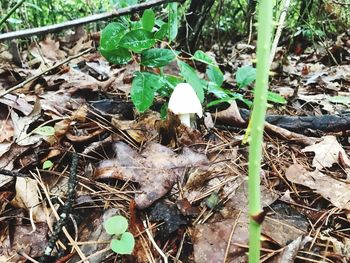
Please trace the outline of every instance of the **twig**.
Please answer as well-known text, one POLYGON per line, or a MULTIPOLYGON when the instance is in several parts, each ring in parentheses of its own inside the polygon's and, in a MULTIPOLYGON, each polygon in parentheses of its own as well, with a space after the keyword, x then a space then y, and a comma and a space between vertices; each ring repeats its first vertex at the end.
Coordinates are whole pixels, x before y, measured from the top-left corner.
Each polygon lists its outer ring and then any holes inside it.
POLYGON ((271 68, 271 65, 273 61, 277 47, 282 31, 284 23, 287 13, 290 4, 290 0, 285 0, 284 4, 283 5, 283 9, 282 9, 278 25, 273 43, 271 49, 269 61, 269 68, 271 68))
POLYGON ((53 66, 36 75, 33 76, 18 84, 13 87, 8 89, 1 93, 0 94, 0 98, 20 88, 26 84, 49 72, 58 67, 68 62, 85 54, 92 50, 92 48, 90 48, 74 56, 72 56, 53 66))
POLYGON ((59 220, 55 223, 53 232, 51 236, 47 246, 42 257, 40 258, 40 262, 48 262, 48 257, 50 257, 53 250, 61 232, 63 228, 66 224, 69 214, 70 215, 73 202, 75 194, 75 190, 77 185, 77 169, 79 158, 78 154, 72 152, 72 160, 70 170, 70 175, 68 181, 68 194, 66 202, 63 206, 62 211, 59 217, 59 220))
POLYGON ((53 25, 49 25, 47 26, 30 29, 28 29, 12 32, 7 33, 0 35, 0 41, 8 40, 18 38, 31 36, 36 35, 40 35, 58 31, 67 28, 75 27, 81 25, 120 16, 132 13, 152 7, 158 5, 171 2, 181 2, 179 3, 185 2, 182 0, 153 0, 142 3, 110 12, 101 13, 65 22, 53 25))
POLYGON ((0 20, 0 29, 2 25, 2 24, 6 22, 6 20, 10 17, 12 13, 16 11, 16 9, 22 5, 25 0, 23 0, 19 1, 5 16, 0 20))
POLYGON ((14 177, 27 177, 28 175, 21 173, 5 169, 1 168, 0 169, 0 174, 1 174, 14 177))

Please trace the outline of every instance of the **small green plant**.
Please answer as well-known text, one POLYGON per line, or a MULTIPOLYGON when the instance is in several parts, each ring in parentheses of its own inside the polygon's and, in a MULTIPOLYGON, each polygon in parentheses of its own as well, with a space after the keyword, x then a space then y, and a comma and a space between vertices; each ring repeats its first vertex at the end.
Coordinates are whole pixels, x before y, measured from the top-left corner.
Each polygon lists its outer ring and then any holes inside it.
MULTIPOLYGON (((251 101, 245 98, 240 93, 226 90, 221 87, 224 81, 224 76, 214 58, 199 50, 194 53, 188 60, 192 60, 206 64, 206 74, 205 79, 199 77, 198 72, 181 58, 178 52, 174 50, 170 47, 170 43, 175 39, 177 32, 177 3, 170 3, 168 6, 168 21, 166 22, 156 17, 155 13, 150 9, 145 10, 142 15, 140 21, 131 21, 129 17, 122 17, 117 22, 113 22, 107 25, 101 33, 100 50, 101 54, 110 62, 116 64, 125 64, 133 60, 140 64, 140 70, 135 72, 131 88, 131 99, 137 110, 142 113, 149 109, 153 104, 155 96, 158 95, 165 97, 169 97, 175 86, 180 83, 185 82, 189 83, 195 91, 201 103, 204 102, 206 94, 213 94, 217 99, 207 104, 207 108, 223 102, 229 102, 238 99, 251 106, 251 101), (164 73, 163 67, 175 60, 180 70, 178 77, 164 73), (148 71, 144 67, 160 69, 160 73, 156 74, 148 71), (168 48, 159 48, 160 43, 168 48)), ((240 89, 244 89, 256 79, 256 69, 250 66, 241 68, 237 71, 236 78, 237 84, 240 89)), ((275 93, 270 92, 268 98, 270 101, 278 103, 287 103, 282 97, 275 93)), ((163 107, 162 112, 167 112, 163 107)))
POLYGON ((124 255, 125 254, 131 254, 133 250, 135 245, 135 241, 134 237, 130 232, 126 232, 126 231, 128 227, 128 222, 126 218, 122 216, 118 215, 110 218, 105 222, 104 226, 107 233, 111 235, 114 235, 115 238, 112 239, 110 245, 113 252, 124 255))
POLYGON ((53 166, 54 165, 52 161, 50 160, 46 160, 43 164, 43 165, 42 169, 47 170, 51 169, 53 166))

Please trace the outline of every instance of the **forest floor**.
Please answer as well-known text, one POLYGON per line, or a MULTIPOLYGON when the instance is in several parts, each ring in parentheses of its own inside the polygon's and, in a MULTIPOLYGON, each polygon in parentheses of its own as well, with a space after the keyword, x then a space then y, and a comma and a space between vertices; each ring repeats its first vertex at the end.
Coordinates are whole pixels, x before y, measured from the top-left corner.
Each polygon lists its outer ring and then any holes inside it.
MULTIPOLYGON (((244 104, 234 102, 207 109, 204 120, 197 120, 197 128, 188 128, 179 123, 176 117, 170 114, 166 120, 161 119, 159 111, 163 99, 157 99, 152 109, 143 114, 137 113, 129 99, 132 78, 139 65, 133 62, 123 66, 111 66, 96 50, 96 39, 85 33, 56 38, 50 37, 22 48, 12 46, 11 53, 3 46, 0 51, 0 157, 0 262, 38 262, 46 250, 46 262, 247 262, 248 227, 247 204, 247 169, 248 145, 242 143, 249 112, 244 104), (120 256, 110 250, 111 236, 106 233, 103 224, 107 219, 119 213, 129 220, 129 231, 134 235, 136 242, 133 254, 120 256), (63 211, 67 218, 56 224, 63 211), (2 92, 18 84, 10 94, 2 92), (66 64, 56 65, 70 57, 66 64)), ((277 51, 272 70, 270 89, 287 99, 287 105, 270 104, 265 132, 261 178, 261 198, 265 216, 262 227, 262 249, 261 262, 350 262, 350 144, 348 132, 350 125, 350 35, 341 34, 324 47, 316 42, 302 49, 288 50, 284 47, 277 51)), ((214 48, 210 54, 215 55, 225 73, 225 88, 241 93, 248 99, 252 99, 252 87, 242 90, 237 89, 234 74, 238 67, 249 65, 255 60, 255 48, 242 42, 233 44, 222 56, 214 48)), ((178 71, 175 65, 167 67, 168 72, 178 71)))

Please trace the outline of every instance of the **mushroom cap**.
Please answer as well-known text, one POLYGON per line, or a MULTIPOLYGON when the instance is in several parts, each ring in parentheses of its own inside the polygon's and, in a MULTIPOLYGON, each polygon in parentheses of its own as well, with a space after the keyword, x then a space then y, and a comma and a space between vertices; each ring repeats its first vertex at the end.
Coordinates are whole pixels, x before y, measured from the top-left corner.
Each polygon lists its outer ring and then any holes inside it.
POLYGON ((168 109, 169 109, 175 114, 192 114, 196 113, 199 117, 202 117, 202 106, 200 101, 197 95, 191 85, 187 83, 179 83, 174 89, 172 94, 171 95, 168 105, 168 109))

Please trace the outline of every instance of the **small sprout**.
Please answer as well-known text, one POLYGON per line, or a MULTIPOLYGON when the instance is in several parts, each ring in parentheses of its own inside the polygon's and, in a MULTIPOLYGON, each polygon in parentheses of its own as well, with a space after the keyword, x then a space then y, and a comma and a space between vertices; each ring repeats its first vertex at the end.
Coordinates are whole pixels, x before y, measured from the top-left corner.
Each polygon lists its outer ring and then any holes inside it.
POLYGON ((135 240, 133 236, 130 232, 126 232, 126 231, 128 227, 128 222, 126 218, 122 216, 118 215, 110 218, 105 222, 104 226, 107 233, 111 235, 114 235, 115 238, 111 240, 111 249, 116 253, 124 255, 125 254, 131 254, 134 248, 135 244, 135 240))
POLYGON ((42 169, 47 170, 51 169, 53 166, 54 165, 52 161, 48 160, 46 160, 43 164, 43 165, 42 169))
POLYGON ((55 128, 50 126, 44 126, 36 128, 33 132, 36 134, 38 134, 44 136, 53 136, 55 133, 55 128))
POLYGON ((202 115, 202 107, 199 99, 196 93, 190 84, 186 83, 180 83, 175 87, 173 92, 170 98, 168 107, 173 113, 178 115, 181 123, 189 127, 193 127, 192 124, 196 113, 201 119, 202 115))
POLYGON ((206 200, 207 201, 205 201, 208 208, 213 209, 219 204, 219 197, 217 193, 213 192, 206 200))

